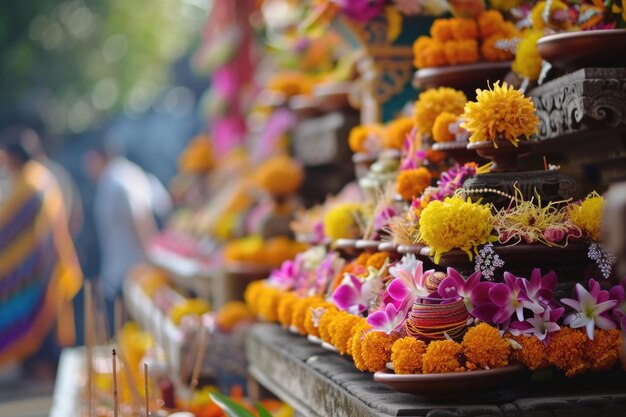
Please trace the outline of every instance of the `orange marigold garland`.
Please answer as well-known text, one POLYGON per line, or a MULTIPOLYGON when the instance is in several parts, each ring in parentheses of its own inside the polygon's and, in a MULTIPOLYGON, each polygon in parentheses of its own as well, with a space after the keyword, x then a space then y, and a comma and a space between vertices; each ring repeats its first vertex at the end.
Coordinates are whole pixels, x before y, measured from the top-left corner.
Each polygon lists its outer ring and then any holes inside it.
POLYGON ((480 57, 479 54, 478 44, 476 40, 472 39, 464 39, 462 40, 446 42, 444 48, 445 55, 447 62, 451 65, 465 64, 474 63, 478 61, 480 57))
POLYGON ((483 12, 478 18, 478 28, 482 39, 487 39, 495 35, 501 34, 506 28, 504 19, 502 15, 499 11, 493 9, 483 12))
POLYGON ((386 149, 395 149, 400 150, 402 149, 407 138, 415 126, 412 118, 408 116, 403 116, 394 120, 387 124, 383 138, 383 147, 386 149))
POLYGON ((437 116, 434 123, 432 131, 434 141, 439 143, 444 142, 449 142, 455 140, 455 136, 450 130, 450 125, 456 123, 459 119, 458 115, 453 114, 449 112, 443 112, 437 116))
POLYGON ((429 344, 422 358, 423 362, 423 373, 441 373, 460 372, 465 370, 462 364, 462 347, 459 343, 449 340, 437 340, 439 341, 434 341, 429 344))
POLYGON ((360 317, 343 312, 341 312, 346 314, 340 314, 334 317, 335 325, 330 328, 333 330, 332 339, 332 343, 341 354, 347 354, 348 342, 352 335, 354 326, 359 322, 359 318, 360 317))
POLYGON ((320 319, 319 328, 318 326, 319 333, 319 337, 324 341, 328 343, 332 343, 332 336, 330 330, 330 325, 333 321, 335 316, 339 314, 339 310, 334 306, 325 310, 320 319))
POLYGON ((284 293, 279 301, 277 311, 278 321, 282 326, 287 327, 291 324, 291 320, 293 315, 294 307, 299 298, 296 294, 292 292, 287 292, 289 293, 284 293))
POLYGON ((355 327, 353 336, 351 338, 351 354, 356 367, 360 370, 363 371, 367 370, 364 357, 362 354, 363 350, 363 340, 366 333, 371 331, 372 327, 365 321, 363 321, 355 327))
MULTIPOLYGON (((351 334, 348 340, 347 345, 346 354, 353 357, 353 345, 355 336, 360 330, 360 328, 366 325, 368 329, 370 328, 367 322, 366 318, 358 317, 357 323, 352 327, 351 334)), ((359 334, 358 338, 361 338, 362 334, 359 334)))
POLYGON ((595 329, 593 340, 588 340, 586 345, 585 354, 585 360, 590 371, 605 371, 611 369, 617 362, 620 358, 622 338, 619 330, 615 329, 607 330, 595 329))
POLYGON ((371 255, 368 259, 365 266, 368 267, 372 267, 378 270, 380 270, 384 264, 388 257, 386 253, 384 252, 376 252, 371 255))
POLYGON ((484 40, 481 46, 481 52, 485 59, 492 62, 499 61, 504 61, 511 60, 515 57, 513 53, 505 49, 498 47, 497 42, 506 39, 499 35, 494 35, 484 40))
POLYGON ((320 336, 319 328, 321 317, 325 311, 334 306, 333 304, 327 301, 320 299, 321 300, 311 303, 306 312, 305 317, 304 325, 305 329, 308 334, 319 338, 320 336))
POLYGON ((395 341, 392 347, 392 351, 391 360, 393 364, 393 369, 396 374, 412 374, 421 373, 422 369, 422 357, 426 350, 426 346, 423 341, 410 337, 403 337, 395 341))
POLYGON ((257 304, 258 306, 258 314, 261 319, 271 322, 276 322, 278 319, 278 313, 277 313, 279 301, 281 297, 282 292, 277 288, 266 286, 263 291, 262 296, 258 298, 257 304))
POLYGON ((253 314, 258 314, 258 300, 261 295, 266 284, 264 280, 258 280, 250 283, 246 288, 244 292, 244 299, 248 307, 253 314))
POLYGON ((518 343, 521 347, 521 349, 514 349, 511 356, 513 360, 523 363, 529 370, 533 371, 549 367, 547 348, 545 344, 534 335, 528 336, 523 335, 515 336, 508 334, 506 336, 518 343))
POLYGON ((419 197, 430 184, 432 179, 432 176, 429 170, 424 167, 420 167, 420 168, 401 171, 396 180, 396 190, 402 197, 404 199, 408 201, 415 197, 419 197))
POLYGON ((463 351, 466 358, 466 367, 468 370, 475 369, 490 369, 502 367, 508 365, 511 351, 511 345, 501 337, 497 328, 493 327, 486 323, 481 323, 476 326, 470 328, 465 335, 462 342, 463 351))
POLYGON ((319 297, 311 297, 307 298, 301 298, 294 304, 294 308, 292 316, 291 325, 302 335, 306 335, 306 329, 304 324, 306 317, 306 313, 312 303, 316 301, 322 299, 319 297))
POLYGON ((365 334, 362 343, 362 349, 361 354, 364 360, 366 367, 369 372, 376 372, 385 368, 387 362, 389 362, 391 358, 391 349, 398 335, 394 333, 390 334, 380 331, 373 330, 365 334))
POLYGON ((585 362, 585 349, 588 338, 584 329, 573 329, 569 327, 563 327, 552 336, 548 345, 548 359, 550 364, 565 372, 565 376, 572 377, 584 373, 587 369, 585 362))
POLYGON ((449 19, 449 23, 453 38, 456 40, 476 40, 479 34, 478 31, 478 26, 475 20, 471 19, 463 18, 452 18, 454 19, 449 19))
POLYGON ((430 29, 431 38, 440 42, 446 42, 454 39, 454 35, 452 30, 451 19, 436 19, 433 23, 430 29))

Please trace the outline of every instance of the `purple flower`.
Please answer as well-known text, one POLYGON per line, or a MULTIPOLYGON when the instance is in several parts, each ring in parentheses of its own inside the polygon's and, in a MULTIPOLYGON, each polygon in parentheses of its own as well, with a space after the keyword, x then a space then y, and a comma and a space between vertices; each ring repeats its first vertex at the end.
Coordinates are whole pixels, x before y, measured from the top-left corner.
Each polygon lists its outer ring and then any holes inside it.
POLYGON ((472 314, 479 314, 478 318, 484 320, 484 315, 492 314, 491 319, 485 321, 491 321, 495 324, 503 324, 504 328, 508 327, 508 322, 515 313, 518 321, 524 321, 524 307, 530 310, 534 313, 543 313, 545 308, 532 300, 526 295, 523 283, 523 279, 518 279, 510 273, 504 272, 504 283, 499 283, 495 284, 490 288, 488 293, 493 305, 485 304, 474 309, 472 314))
POLYGON ((290 260, 283 262, 280 269, 274 269, 271 273, 268 279, 269 283, 283 290, 290 290, 294 288, 298 280, 302 274, 302 262, 297 258, 294 260, 290 260))
POLYGON ((388 293, 393 299, 404 302, 406 300, 412 301, 419 296, 426 297, 431 293, 426 287, 426 279, 434 270, 423 271, 423 262, 417 261, 414 255, 405 255, 400 263, 390 269, 390 273, 395 279, 391 281, 387 289, 388 293))
POLYGON ((354 19, 364 22, 371 20, 383 13, 385 0, 334 0, 335 3, 338 4, 342 12, 354 19))
POLYGON ((612 316, 616 321, 620 323, 620 328, 626 331, 626 277, 624 277, 619 284, 612 287, 609 291, 609 296, 610 300, 615 300, 616 304, 611 312, 612 316))
POLYGON ((589 339, 593 340, 595 326, 601 329, 612 329, 616 328, 616 324, 606 316, 607 312, 611 310, 618 302, 615 300, 608 300, 608 292, 599 289, 599 284, 594 280, 590 280, 590 288, 591 292, 587 291, 581 284, 576 284, 576 288, 577 300, 566 298, 561 299, 561 302, 572 308, 575 312, 566 317, 564 324, 568 325, 573 328, 578 328, 585 327, 589 339))
POLYGON ((402 326, 406 318, 407 312, 406 310, 402 308, 398 309, 393 303, 385 304, 385 307, 371 314, 367 317, 367 321, 374 329, 386 332, 388 334, 392 333, 402 326))
POLYGON ((335 275, 335 268, 336 252, 330 252, 315 270, 314 275, 316 279, 316 287, 317 293, 325 293, 328 285, 331 280, 335 275))
POLYGON ((375 297, 379 296, 382 291, 382 283, 378 280, 370 279, 363 281, 354 275, 350 274, 346 274, 344 278, 343 283, 336 288, 332 296, 334 302, 340 309, 348 311, 351 314, 357 315, 367 310, 371 302, 375 297))
POLYGON ((489 282, 480 282, 481 276, 481 271, 473 272, 466 280, 453 268, 447 268, 447 277, 438 285, 438 295, 442 298, 446 298, 461 297, 470 312, 477 306, 491 302, 488 294, 489 290, 494 284, 489 282))
POLYGON ((388 206, 379 212, 375 214, 374 219, 374 230, 377 232, 385 227, 389 219, 396 215, 396 210, 392 207, 388 206))
POLYGON ((553 299, 557 281, 557 275, 552 271, 542 276, 540 268, 536 268, 532 271, 530 280, 520 277, 516 278, 517 285, 523 288, 525 297, 526 297, 528 302, 535 304, 537 307, 533 310, 540 313, 539 309, 545 306, 550 306, 553 308, 558 308, 558 304, 553 299))
POLYGON ((560 327, 557 322, 564 312, 564 308, 560 307, 555 309, 546 308, 543 314, 534 314, 534 316, 524 321, 516 321, 511 323, 509 330, 513 335, 523 334, 536 336, 541 341, 547 341, 551 333, 558 331, 560 327))

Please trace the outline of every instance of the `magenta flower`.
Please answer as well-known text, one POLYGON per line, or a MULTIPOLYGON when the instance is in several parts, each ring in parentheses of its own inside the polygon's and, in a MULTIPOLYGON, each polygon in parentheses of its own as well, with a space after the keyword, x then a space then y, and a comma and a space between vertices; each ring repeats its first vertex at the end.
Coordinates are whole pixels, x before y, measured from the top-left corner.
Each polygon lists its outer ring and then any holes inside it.
POLYGON ((515 313, 518 321, 524 321, 523 309, 528 308, 534 313, 543 313, 545 308, 529 299, 525 292, 521 281, 511 274, 505 271, 504 276, 504 283, 498 283, 493 285, 489 290, 489 296, 493 304, 497 305, 497 309, 494 313, 491 321, 495 324, 502 324, 508 322, 515 313))
POLYGON ((511 323, 509 330, 513 335, 523 334, 536 336, 541 341, 547 341, 551 333, 558 331, 560 327, 557 322, 564 312, 564 308, 560 307, 555 309, 546 308, 543 314, 534 314, 534 316, 524 321, 516 321, 511 323))
POLYGON ((294 260, 287 260, 282 264, 280 269, 274 269, 271 273, 268 279, 269 283, 283 290, 290 290, 294 288, 299 278, 302 274, 302 262, 297 258, 294 260))
POLYGON ((609 291, 609 299, 617 301, 611 313, 615 321, 620 323, 620 327, 622 330, 626 330, 626 277, 623 277, 619 285, 613 286, 609 291))
POLYGON ((371 314, 367 317, 367 321, 374 329, 386 332, 388 334, 393 332, 402 327, 408 313, 402 308, 398 309, 393 303, 385 304, 385 307, 371 314))
POLYGON ((334 302, 340 309, 348 311, 351 314, 357 315, 367 310, 371 302, 382 293, 382 281, 374 279, 369 279, 362 281, 354 275, 350 274, 346 274, 344 278, 343 283, 336 288, 332 296, 334 302))
POLYGON ((375 214, 374 219, 373 226, 377 237, 378 235, 378 231, 382 230, 387 224, 388 220, 397 214, 395 208, 388 206, 375 214))
POLYGON ((412 301, 418 296, 425 297, 431 293, 426 287, 426 279, 434 270, 423 271, 423 262, 417 261, 414 255, 405 255, 400 263, 390 269, 390 273, 395 279, 392 280, 387 289, 388 293, 393 299, 404 302, 405 300, 412 301))
POLYGON ((559 307, 557 306, 553 299, 557 281, 557 275, 552 271, 542 276, 539 267, 532 270, 530 281, 524 278, 517 278, 519 286, 523 287, 525 296, 527 297, 529 301, 541 307, 548 305, 555 308, 559 307))
POLYGON ((587 291, 581 284, 576 284, 576 288, 577 300, 566 298, 561 299, 562 303, 572 308, 575 311, 566 317, 564 324, 568 325, 573 328, 578 328, 585 327, 589 339, 593 340, 595 326, 604 330, 616 328, 616 324, 605 315, 617 304, 617 300, 608 300, 608 292, 599 290, 599 283, 596 287, 597 282, 591 279, 590 284, 591 292, 587 291))
POLYGON ((335 3, 338 4, 342 12, 354 19, 364 22, 371 20, 383 13, 385 0, 334 0, 335 3))
POLYGON ((470 313, 476 307, 491 302, 488 294, 490 289, 494 284, 490 282, 480 282, 482 272, 478 271, 473 273, 466 280, 453 268, 447 268, 447 277, 438 285, 438 295, 442 298, 454 298, 461 297, 470 313))

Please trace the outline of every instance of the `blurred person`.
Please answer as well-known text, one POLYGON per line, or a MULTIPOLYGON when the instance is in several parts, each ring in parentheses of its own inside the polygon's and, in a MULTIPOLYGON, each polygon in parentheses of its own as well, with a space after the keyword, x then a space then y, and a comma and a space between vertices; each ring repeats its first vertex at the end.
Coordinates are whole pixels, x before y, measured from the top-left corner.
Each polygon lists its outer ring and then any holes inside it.
POLYGON ((158 233, 157 219, 165 216, 171 209, 171 200, 165 188, 155 176, 147 173, 124 156, 121 148, 113 146, 108 141, 105 145, 91 150, 85 154, 83 162, 87 174, 96 184, 96 193, 94 199, 94 221, 100 249, 100 266, 99 281, 103 290, 110 319, 115 298, 121 295, 124 280, 133 266, 146 261, 150 240, 158 233))
POLYGON ((26 127, 18 127, 17 134, 19 134, 21 142, 32 157, 47 168, 55 177, 62 193, 65 208, 70 232, 73 237, 77 236, 83 224, 83 211, 81 198, 77 186, 69 172, 60 164, 49 158, 45 151, 39 136, 34 130, 26 127))
POLYGON ((61 190, 54 176, 41 164, 33 159, 14 132, 3 132, 0 136, 0 164, 4 178, 0 203, 0 368, 9 369, 29 358, 32 369, 38 376, 52 376, 60 351, 59 347, 73 344, 75 340, 72 301, 82 285, 82 274, 68 228, 61 190), (56 321, 56 339, 51 331, 56 321))

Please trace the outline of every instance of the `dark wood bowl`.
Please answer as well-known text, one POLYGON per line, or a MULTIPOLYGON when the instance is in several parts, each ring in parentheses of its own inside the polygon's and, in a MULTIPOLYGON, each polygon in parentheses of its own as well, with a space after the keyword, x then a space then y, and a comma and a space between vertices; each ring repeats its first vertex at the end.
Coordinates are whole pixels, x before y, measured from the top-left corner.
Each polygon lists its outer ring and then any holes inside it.
POLYGON ((481 62, 470 64, 455 65, 440 67, 423 68, 417 71, 414 76, 413 85, 419 89, 436 88, 441 86, 450 87, 464 91, 470 99, 475 98, 475 90, 478 88, 484 89, 488 87, 488 82, 493 83, 499 80, 503 80, 506 75, 510 70, 512 61, 505 61, 503 62, 481 62))
POLYGON ((626 67, 626 53, 623 52, 626 45, 626 29, 607 29, 562 33, 541 37, 537 43, 540 56, 558 69, 573 70, 583 68, 612 67, 626 67))
POLYGON ((462 165, 468 162, 483 162, 485 159, 477 155, 476 151, 467 148, 468 142, 453 141, 449 142, 434 143, 431 147, 434 151, 442 152, 459 164, 462 165))

